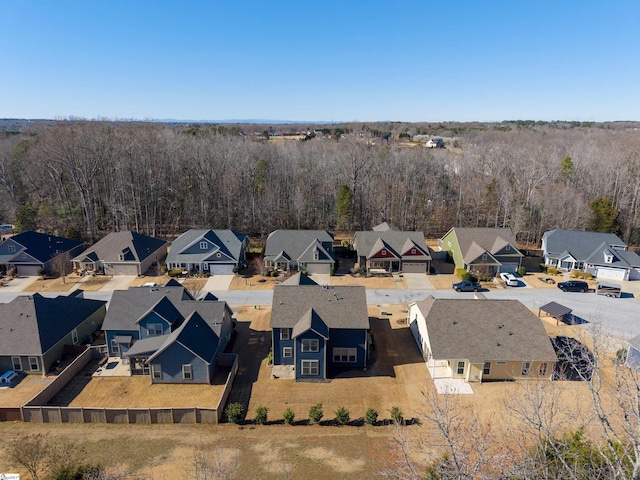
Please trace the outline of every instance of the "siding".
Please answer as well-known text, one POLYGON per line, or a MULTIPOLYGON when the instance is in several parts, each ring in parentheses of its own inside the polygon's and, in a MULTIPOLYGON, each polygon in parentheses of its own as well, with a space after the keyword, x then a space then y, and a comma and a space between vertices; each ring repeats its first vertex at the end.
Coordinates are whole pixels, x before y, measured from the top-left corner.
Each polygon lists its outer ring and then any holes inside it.
POLYGON ((152 364, 160 364, 162 368, 162 379, 154 379, 152 375, 152 383, 209 383, 209 368, 206 362, 198 357, 178 343, 174 343, 152 361, 152 364), (188 380, 183 379, 182 368, 183 364, 188 364, 192 365, 193 380, 188 380))
POLYGON ((367 353, 367 334, 366 330, 356 329, 331 329, 327 347, 327 363, 330 367, 343 368, 362 368, 366 367, 367 353), (356 348, 357 354, 357 361, 353 363, 333 362, 333 348, 356 348))
POLYGON ((310 330, 295 338, 295 360, 296 378, 326 378, 326 374, 325 353, 326 349, 325 340, 314 332, 310 330), (318 365, 319 367, 317 376, 302 375, 302 360, 318 360, 318 365), (318 339, 319 343, 319 352, 302 352, 302 339, 318 339))

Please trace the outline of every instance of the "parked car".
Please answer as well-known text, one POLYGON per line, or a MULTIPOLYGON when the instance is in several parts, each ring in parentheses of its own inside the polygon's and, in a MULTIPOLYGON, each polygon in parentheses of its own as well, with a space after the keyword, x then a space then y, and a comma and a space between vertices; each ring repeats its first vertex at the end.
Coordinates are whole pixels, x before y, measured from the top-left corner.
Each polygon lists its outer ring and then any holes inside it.
POLYGON ((476 292, 480 290, 482 286, 478 282, 468 281, 462 281, 457 283, 453 284, 453 289, 458 292, 476 292))
POLYGON ((571 280, 567 281, 558 283, 558 287, 564 292, 588 292, 589 290, 587 282, 575 280, 571 280))
POLYGON ((513 274, 505 272, 501 273, 500 272, 500 277, 503 282, 508 286, 519 286, 519 281, 513 274))

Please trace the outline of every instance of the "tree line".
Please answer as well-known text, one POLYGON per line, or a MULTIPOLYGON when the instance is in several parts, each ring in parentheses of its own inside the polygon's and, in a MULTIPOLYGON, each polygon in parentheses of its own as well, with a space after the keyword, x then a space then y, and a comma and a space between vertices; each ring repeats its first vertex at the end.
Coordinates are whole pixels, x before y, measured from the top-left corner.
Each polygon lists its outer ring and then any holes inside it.
POLYGON ((18 133, 4 133, 0 139, 0 222, 93 241, 109 232, 128 229, 169 239, 191 228, 232 228, 259 238, 278 228, 325 229, 337 231, 365 230, 385 220, 404 230, 423 230, 427 236, 440 236, 453 226, 480 227, 510 227, 522 242, 537 243, 548 228, 589 229, 619 233, 626 242, 640 243, 640 137, 633 128, 609 130, 590 126, 566 129, 534 124, 520 128, 468 129, 458 130, 455 147, 429 149, 400 143, 397 132, 382 139, 360 135, 355 128, 348 133, 318 137, 307 141, 254 139, 237 129, 100 121, 61 121, 31 126, 18 133))

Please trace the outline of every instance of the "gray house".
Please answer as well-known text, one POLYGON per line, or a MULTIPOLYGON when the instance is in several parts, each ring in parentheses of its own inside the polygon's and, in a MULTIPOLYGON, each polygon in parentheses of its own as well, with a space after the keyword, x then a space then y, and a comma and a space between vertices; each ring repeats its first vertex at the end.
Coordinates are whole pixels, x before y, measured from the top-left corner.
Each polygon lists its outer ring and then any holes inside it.
POLYGON ((325 230, 276 230, 268 236, 265 248, 264 260, 267 267, 285 270, 296 270, 305 271, 310 274, 316 273, 329 274, 335 263, 335 259, 333 251, 333 235, 325 230))
POLYGON ((385 222, 374 227, 372 231, 366 231, 356 232, 354 239, 354 244, 360 268, 365 268, 368 273, 389 273, 393 272, 416 273, 428 273, 430 268, 431 256, 426 245, 423 232, 415 231, 401 231, 385 222))
POLYGON ((33 276, 40 275, 40 270, 51 271, 54 263, 59 256, 67 254, 66 261, 70 263, 70 259, 80 253, 85 245, 82 241, 31 231, 27 231, 11 237, 0 243, 0 271, 5 272, 15 267, 18 275, 25 276, 33 276))
POLYGON ((44 297, 39 294, 17 297, 7 304, 0 304, 0 373, 9 370, 22 371, 32 374, 46 374, 63 357, 65 345, 74 345, 82 342, 99 328, 105 318, 106 302, 102 301, 85 299, 79 290, 68 296, 60 296, 53 298, 44 297))
POLYGON ((456 267, 475 273, 494 275, 499 272, 506 272, 515 273, 520 266, 523 256, 517 247, 516 240, 510 229, 506 228, 462 228, 454 227, 439 240, 440 250, 449 252, 452 257, 456 267))
POLYGON ((179 269, 199 273, 221 274, 232 275, 235 267, 240 268, 246 266, 246 251, 249 246, 250 240, 248 236, 231 230, 192 229, 184 233, 173 242, 166 259, 167 269, 179 269))
POLYGON ((103 273, 107 275, 144 275, 153 265, 163 261, 167 254, 167 243, 159 239, 130 231, 112 232, 72 260, 75 268, 81 271, 103 273))
POLYGON ((574 231, 555 229, 544 233, 542 240, 542 247, 545 265, 568 271, 573 270, 582 270, 590 273, 600 279, 625 280, 640 280, 640 256, 634 252, 628 251, 625 243, 616 234, 581 231, 574 231))
POLYGON ((103 326, 109 356, 122 358, 129 363, 132 375, 148 375, 153 383, 211 383, 217 362, 217 355, 223 352, 233 329, 233 313, 226 302, 217 300, 213 295, 207 295, 197 301, 191 293, 176 281, 172 280, 162 287, 138 287, 114 291, 103 326))

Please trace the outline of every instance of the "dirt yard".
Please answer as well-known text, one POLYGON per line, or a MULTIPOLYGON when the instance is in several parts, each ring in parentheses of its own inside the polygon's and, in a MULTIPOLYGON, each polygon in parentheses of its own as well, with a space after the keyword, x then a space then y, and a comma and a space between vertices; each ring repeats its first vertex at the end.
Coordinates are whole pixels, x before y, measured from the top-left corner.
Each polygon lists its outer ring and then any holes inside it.
POLYGON ((5 407, 21 407, 44 389, 48 385, 52 382, 52 378, 48 378, 37 375, 30 375, 22 374, 23 378, 17 383, 10 387, 0 387, 0 406, 5 407))
POLYGON ((97 291, 101 288, 108 282, 113 278, 110 276, 100 275, 93 277, 89 277, 86 281, 82 282, 80 288, 85 291, 97 291))
POLYGON ((67 292, 74 286, 81 283, 82 276, 70 275, 65 278, 64 283, 61 277, 56 278, 38 279, 23 289, 26 292, 67 292))
POLYGON ((234 275, 228 290, 272 290, 275 285, 279 283, 278 278, 270 277, 264 277, 258 274, 252 275, 234 275))
POLYGON ((130 287, 139 286, 149 283, 153 282, 157 285, 164 285, 172 278, 167 275, 161 275, 157 276, 149 275, 144 276, 138 277, 131 282, 130 287))

